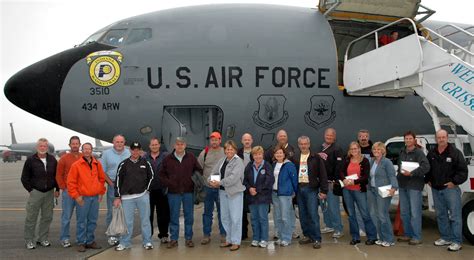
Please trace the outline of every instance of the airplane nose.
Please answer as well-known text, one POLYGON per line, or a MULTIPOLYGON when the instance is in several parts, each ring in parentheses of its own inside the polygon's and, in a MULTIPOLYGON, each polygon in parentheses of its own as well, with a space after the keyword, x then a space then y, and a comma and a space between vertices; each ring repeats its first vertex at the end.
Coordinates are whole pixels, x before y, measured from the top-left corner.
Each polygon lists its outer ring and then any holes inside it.
POLYGON ((31 65, 20 71, 14 75, 6 82, 4 90, 5 95, 9 101, 26 111, 54 123, 61 125, 60 94, 63 83, 71 67, 78 61, 84 58, 89 54, 96 51, 113 49, 115 47, 94 42, 83 46, 73 48, 57 54, 31 65))

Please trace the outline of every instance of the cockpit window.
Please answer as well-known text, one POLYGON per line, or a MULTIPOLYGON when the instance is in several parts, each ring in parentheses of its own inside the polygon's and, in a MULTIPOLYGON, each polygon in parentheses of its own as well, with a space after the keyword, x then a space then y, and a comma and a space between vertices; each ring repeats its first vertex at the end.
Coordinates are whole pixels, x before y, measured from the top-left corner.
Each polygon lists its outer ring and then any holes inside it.
POLYGON ((127 45, 148 40, 148 39, 152 38, 152 32, 151 28, 139 28, 135 29, 132 29, 127 38, 126 43, 127 45))
POLYGON ((127 29, 112 29, 108 31, 107 31, 103 37, 101 38, 99 42, 105 44, 116 46, 118 46, 122 44, 124 40, 127 29))
POLYGON ((104 33, 104 31, 99 31, 101 32, 98 32, 88 37, 84 42, 79 45, 82 45, 80 46, 85 45, 92 42, 96 42, 104 33))

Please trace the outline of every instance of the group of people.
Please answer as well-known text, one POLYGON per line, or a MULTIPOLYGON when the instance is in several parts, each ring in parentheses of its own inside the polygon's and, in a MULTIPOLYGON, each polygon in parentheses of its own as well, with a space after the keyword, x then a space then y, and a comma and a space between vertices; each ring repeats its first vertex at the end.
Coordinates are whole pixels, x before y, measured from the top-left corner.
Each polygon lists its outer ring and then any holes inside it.
POLYGON ((330 127, 324 131, 324 142, 312 149, 309 136, 299 136, 296 148, 289 144, 287 132, 281 129, 277 134, 277 143, 266 150, 261 146, 253 146, 252 134, 246 133, 242 137, 240 150, 232 139, 221 145, 221 133, 213 132, 209 137, 209 145, 197 157, 186 151, 186 138, 176 137, 171 153, 163 151, 157 138, 151 138, 148 152, 144 154, 140 143, 134 142, 125 150, 125 137, 117 134, 113 139, 113 148, 106 150, 99 161, 92 154, 92 145, 88 143, 81 145, 78 136, 70 137, 70 152, 62 156, 58 162, 47 151, 47 139, 38 139, 37 152, 25 162, 21 180, 30 195, 26 207, 25 234, 26 248, 33 249, 36 245, 49 246, 48 231, 52 219, 53 199, 62 191, 61 243, 63 247, 70 247, 69 223, 75 207, 77 222, 76 241, 80 252, 101 247, 95 242, 94 232, 97 225, 99 204, 103 195, 107 195, 107 210, 106 225, 111 224, 113 207, 123 207, 128 233, 118 237, 109 236, 108 241, 118 252, 131 247, 135 208, 139 212, 143 247, 148 250, 153 248, 152 236, 155 211, 158 225, 158 239, 170 249, 178 246, 181 207, 183 207, 185 246, 194 247, 193 237, 194 207, 199 192, 203 192, 204 208, 202 218, 203 231, 202 246, 210 243, 215 208, 217 208, 221 247, 234 251, 240 248, 242 240, 248 237, 248 211, 251 216, 252 238, 251 246, 266 248, 269 241, 269 211, 272 204, 276 245, 289 246, 295 237, 295 206, 297 206, 303 235, 298 242, 302 245, 311 244, 314 249, 321 248, 322 233, 332 233, 333 239, 344 236, 340 208, 340 196, 345 201, 349 218, 350 244, 357 245, 363 232, 367 236, 366 245, 394 246, 395 242, 389 211, 392 197, 398 189, 400 200, 400 209, 405 234, 397 240, 414 245, 422 244, 422 191, 426 182, 431 186, 441 238, 433 242, 437 246, 448 246, 449 251, 459 251, 462 247, 461 200, 459 185, 467 179, 467 165, 461 152, 448 142, 448 134, 444 129, 436 132, 437 146, 426 155, 416 144, 416 135, 410 131, 404 134, 405 147, 400 154, 397 173, 391 161, 385 157, 386 149, 382 142, 371 143, 368 130, 359 130, 357 141, 350 142, 346 154, 336 142, 336 130, 330 127), (417 162, 418 168, 408 169, 402 165, 406 162, 417 162), (34 237, 37 218, 41 210, 38 238, 34 237), (323 210, 324 228, 320 228, 319 206, 323 210))

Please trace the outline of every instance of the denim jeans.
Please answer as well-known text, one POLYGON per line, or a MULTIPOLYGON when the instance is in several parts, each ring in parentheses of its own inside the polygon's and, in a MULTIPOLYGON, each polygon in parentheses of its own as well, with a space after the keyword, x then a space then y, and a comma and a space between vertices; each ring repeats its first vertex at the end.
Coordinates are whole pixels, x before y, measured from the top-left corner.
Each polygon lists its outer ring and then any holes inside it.
POLYGON ((360 240, 360 235, 359 230, 360 228, 358 224, 357 217, 357 213, 356 209, 358 209, 366 229, 367 238, 370 240, 377 240, 377 233, 376 228, 370 216, 367 203, 367 195, 365 192, 343 189, 343 196, 349 216, 349 227, 352 239, 356 240, 360 240))
MULTIPOLYGON (((69 195, 66 188, 62 192, 62 207, 61 224, 60 237, 60 241, 70 240, 70 221, 75 207, 77 207, 77 204, 75 200, 69 196, 69 195)), ((77 212, 76 210, 76 220, 78 219, 77 212)))
POLYGON ((459 187, 456 187, 451 189, 448 188, 441 190, 432 189, 432 192, 434 201, 434 205, 436 212, 438 227, 441 237, 444 240, 460 244, 462 243, 462 219, 461 196, 461 191, 459 187))
POLYGON ((326 211, 323 211, 324 222, 327 227, 332 228, 336 231, 341 232, 343 231, 343 227, 341 219, 340 206, 340 197, 336 195, 334 195, 332 185, 333 184, 329 183, 328 186, 329 189, 327 195, 327 199, 328 207, 326 211))
POLYGON ((251 215, 251 221, 253 237, 253 240, 260 241, 268 241, 269 225, 268 220, 268 216, 269 204, 250 204, 249 207, 251 215))
POLYGON ((400 210, 400 214, 403 224, 404 231, 404 235, 409 238, 421 241, 422 237, 422 191, 418 190, 411 189, 399 188, 400 210))
POLYGON ((318 213, 319 201, 318 195, 319 189, 313 189, 307 186, 300 186, 298 192, 298 196, 297 196, 301 227, 304 235, 314 241, 321 241, 320 222, 320 218, 318 213))
POLYGON ((168 193, 168 200, 170 208, 170 228, 171 240, 178 240, 179 234, 179 229, 180 223, 179 219, 180 215, 181 203, 183 206, 184 219, 185 231, 185 240, 191 240, 193 236, 194 209, 194 197, 193 193, 168 193))
POLYGON ((292 237, 292 233, 294 229, 295 221, 295 214, 292 203, 292 196, 278 196, 276 192, 272 192, 273 211, 273 215, 276 232, 278 236, 282 241, 291 242, 292 237))
POLYGON ((77 205, 76 211, 77 213, 77 223, 76 240, 79 245, 90 244, 95 241, 95 237, 94 233, 96 228, 99 212, 99 196, 97 195, 95 196, 83 196, 84 204, 85 205, 81 206, 77 205))
MULTIPOLYGON (((115 194, 114 187, 107 184, 106 200, 107 204, 106 224, 106 226, 107 228, 110 224, 112 219, 113 203, 114 199, 115 201, 115 194)), ((115 182, 115 180, 112 181, 115 182)))
POLYGON ((370 214, 371 214, 372 220, 376 219, 376 223, 377 231, 379 239, 385 242, 394 243, 394 237, 392 225, 389 213, 390 204, 392 197, 382 198, 378 193, 378 188, 368 187, 367 196, 370 214))
POLYGON ((211 235, 213 219, 214 206, 215 204, 217 209, 218 215, 218 221, 219 229, 221 236, 226 234, 221 221, 221 215, 219 201, 219 189, 211 188, 205 187, 206 192, 206 196, 204 202, 204 211, 202 216, 203 226, 203 232, 204 236, 209 236, 211 235))
POLYGON ((148 243, 152 243, 151 232, 151 226, 149 217, 150 215, 150 209, 149 194, 147 191, 145 194, 137 198, 129 199, 122 199, 122 205, 124 212, 125 220, 127 227, 128 233, 121 236, 120 241, 121 244, 126 247, 131 247, 131 237, 133 233, 134 215, 136 209, 138 209, 139 214, 140 218, 141 228, 142 241, 143 245, 148 243))
POLYGON ((236 194, 231 197, 223 190, 219 190, 219 195, 221 211, 221 216, 222 224, 226 232, 226 242, 236 245, 241 245, 242 227, 242 222, 243 200, 243 192, 236 194))

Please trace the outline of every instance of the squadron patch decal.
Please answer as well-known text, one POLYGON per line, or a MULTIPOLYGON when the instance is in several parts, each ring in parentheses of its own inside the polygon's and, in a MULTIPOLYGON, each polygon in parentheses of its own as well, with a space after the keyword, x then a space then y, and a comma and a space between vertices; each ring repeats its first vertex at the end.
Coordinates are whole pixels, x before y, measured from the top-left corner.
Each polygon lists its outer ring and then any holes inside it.
POLYGON ((86 58, 86 61, 89 66, 89 75, 92 81, 97 85, 103 87, 109 87, 116 83, 120 77, 121 73, 121 69, 120 64, 122 63, 123 57, 121 53, 114 51, 100 51, 89 54, 86 58))
POLYGON ((333 96, 327 95, 315 95, 310 98, 311 103, 309 111, 306 111, 304 116, 306 124, 318 130, 323 127, 330 125, 334 121, 336 117, 336 111, 334 111, 334 106, 335 100, 333 96))
POLYGON ((286 98, 282 95, 260 95, 257 100, 259 104, 258 111, 254 111, 253 118, 254 122, 259 126, 267 130, 270 130, 279 126, 283 125, 287 120, 289 116, 284 107, 286 102, 286 98))

